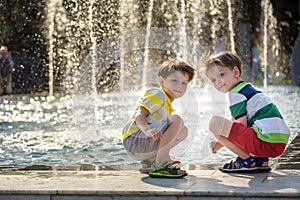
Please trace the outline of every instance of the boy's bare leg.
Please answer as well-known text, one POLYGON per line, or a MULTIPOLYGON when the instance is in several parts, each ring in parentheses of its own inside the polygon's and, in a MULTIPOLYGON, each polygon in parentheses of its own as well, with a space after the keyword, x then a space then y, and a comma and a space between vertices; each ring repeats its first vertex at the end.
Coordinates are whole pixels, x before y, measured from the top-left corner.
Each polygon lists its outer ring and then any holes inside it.
POLYGON ((175 115, 169 117, 169 125, 163 136, 160 140, 159 149, 157 153, 156 159, 156 163, 158 164, 162 164, 166 161, 170 163, 171 164, 179 163, 179 161, 172 161, 169 154, 171 149, 186 138, 188 134, 188 130, 184 125, 183 121, 182 120, 179 116, 175 115))
MULTIPOLYGON (((211 120, 209 126, 210 131, 211 131, 218 140, 219 143, 227 148, 234 153, 240 157, 240 158, 245 159, 249 158, 251 155, 233 143, 228 139, 233 123, 232 121, 222 117, 216 116, 214 116, 211 120)), ((268 166, 268 162, 265 162, 261 165, 265 167, 268 166)), ((256 163, 252 163, 250 167, 254 167, 256 163)), ((214 148, 216 149, 219 147, 218 146, 214 148)))
POLYGON ((229 139, 223 136, 220 136, 218 141, 224 146, 234 153, 240 157, 240 158, 245 159, 249 158, 251 155, 230 141, 228 140, 229 139))
POLYGON ((148 165, 151 164, 154 160, 155 162, 155 158, 157 157, 152 157, 150 158, 149 158, 141 162, 141 167, 143 168, 145 168, 152 167, 148 165))
POLYGON ((246 152, 242 149, 233 143, 228 140, 228 139, 233 123, 232 121, 222 117, 218 116, 214 116, 211 120, 209 126, 210 131, 211 131, 221 144, 240 157, 240 158, 245 159, 246 159, 250 157, 250 154, 246 152))

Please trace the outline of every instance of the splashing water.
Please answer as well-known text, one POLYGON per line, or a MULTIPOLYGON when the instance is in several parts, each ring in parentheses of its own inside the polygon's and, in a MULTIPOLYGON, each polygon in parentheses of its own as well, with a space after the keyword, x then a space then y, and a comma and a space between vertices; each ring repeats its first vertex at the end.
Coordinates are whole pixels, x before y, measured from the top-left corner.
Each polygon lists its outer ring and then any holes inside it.
MULTIPOLYGON (((136 101, 140 95, 140 91, 128 93, 115 93, 110 95, 104 94, 97 96, 96 106, 98 123, 102 125, 100 134, 97 139, 93 134, 86 131, 86 138, 91 140, 87 142, 80 140, 78 132, 79 128, 74 123, 76 116, 73 111, 73 99, 71 95, 51 97, 35 96, 15 96, 7 99, 2 98, 0 106, 1 118, 2 123, 0 125, 1 156, 0 158, 2 165, 31 165, 35 164, 48 165, 75 165, 84 164, 99 165, 103 164, 108 165, 135 165, 139 163, 128 157, 121 143, 121 131, 123 126, 126 122, 133 111, 136 101)), ((212 155, 209 150, 209 142, 213 137, 208 131, 207 127, 209 119, 213 115, 221 115, 229 118, 228 103, 225 95, 212 90, 212 86, 207 85, 204 89, 195 86, 189 87, 186 95, 173 103, 177 114, 182 116, 189 130, 189 136, 185 141, 172 150, 171 155, 185 163, 192 164, 220 164, 227 160, 232 158, 233 154, 223 148, 217 155, 212 155)), ((266 89, 261 88, 278 106, 292 132, 291 141, 295 136, 300 127, 300 102, 300 92, 299 88, 286 86, 271 86, 266 89)), ((76 111, 79 117, 84 110, 77 109, 76 111)), ((85 114, 80 116, 84 118, 85 114)))
MULTIPOLYGON (((30 165, 34 164, 57 165, 98 164, 111 165, 136 165, 137 162, 129 158, 121 143, 121 130, 133 112, 137 101, 142 94, 145 85, 156 83, 156 70, 162 61, 170 57, 183 57, 189 61, 201 71, 198 65, 199 58, 213 41, 206 41, 207 35, 211 36, 212 40, 216 40, 216 33, 222 29, 218 21, 213 18, 212 24, 205 22, 207 6, 213 7, 209 14, 213 17, 223 12, 216 5, 218 1, 200 2, 176 1, 175 9, 166 8, 166 3, 161 3, 160 7, 152 0, 149 3, 146 29, 140 28, 138 14, 135 3, 121 0, 119 10, 120 19, 102 17, 103 12, 96 12, 97 0, 92 0, 85 2, 79 7, 80 1, 74 0, 68 9, 72 11, 68 13, 63 9, 61 1, 51 0, 49 4, 49 79, 49 96, 42 94, 38 96, 27 95, 21 96, 5 96, 0 98, 0 127, 1 155, 0 160, 3 165, 30 165), (72 95, 58 95, 53 93, 54 72, 58 66, 69 76, 63 81, 63 85, 72 85, 72 95), (63 16, 72 15, 71 19, 64 19, 65 23, 75 25, 70 29, 66 29, 68 45, 58 39, 65 26, 60 26, 60 33, 55 26, 57 10, 61 12, 63 16), (166 28, 156 28, 151 26, 163 27, 152 14, 153 10, 161 11, 164 15, 166 28), (63 52, 60 57, 66 56, 67 61, 58 62, 54 56, 56 51, 63 52), (197 15, 189 16, 190 12, 185 12, 192 5, 197 6, 197 15), (189 25, 193 25, 191 34, 189 25), (205 31, 205 27, 211 31, 205 31)), ((184 97, 173 102, 177 114, 182 116, 189 130, 189 136, 185 141, 172 150, 171 155, 185 163, 194 164, 217 164, 222 163, 234 155, 223 148, 217 155, 212 155, 209 150, 209 141, 213 138, 207 128, 209 120, 212 115, 220 115, 229 117, 228 104, 225 95, 214 91, 210 85, 204 86, 203 79, 200 75, 192 83, 184 97)), ((291 140, 299 129, 300 110, 299 88, 287 86, 283 87, 277 86, 263 89, 277 104, 292 130, 291 140)), ((229 36, 232 49, 234 45, 234 35, 230 0, 224 1, 228 6, 228 19, 230 26, 229 36)), ((112 9, 113 1, 102 5, 108 14, 114 15, 112 9)))

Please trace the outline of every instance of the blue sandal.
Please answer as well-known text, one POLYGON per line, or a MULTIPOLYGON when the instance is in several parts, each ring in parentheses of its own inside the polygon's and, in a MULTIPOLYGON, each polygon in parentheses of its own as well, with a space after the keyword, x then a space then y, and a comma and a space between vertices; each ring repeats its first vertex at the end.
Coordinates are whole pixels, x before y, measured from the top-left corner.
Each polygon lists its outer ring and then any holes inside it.
POLYGON ((268 172, 272 169, 269 167, 262 167, 262 165, 263 163, 268 161, 268 158, 254 157, 253 158, 252 156, 247 159, 244 160, 239 157, 237 157, 235 161, 231 161, 230 163, 226 163, 221 169, 220 167, 220 171, 228 173, 244 173, 263 172, 268 172), (251 167, 251 163, 252 164, 255 163, 255 167, 251 167))
POLYGON ((255 157, 256 161, 255 160, 256 164, 257 169, 258 167, 258 172, 270 172, 271 170, 272 169, 268 166, 262 166, 264 162, 269 162, 269 158, 259 157, 255 157))

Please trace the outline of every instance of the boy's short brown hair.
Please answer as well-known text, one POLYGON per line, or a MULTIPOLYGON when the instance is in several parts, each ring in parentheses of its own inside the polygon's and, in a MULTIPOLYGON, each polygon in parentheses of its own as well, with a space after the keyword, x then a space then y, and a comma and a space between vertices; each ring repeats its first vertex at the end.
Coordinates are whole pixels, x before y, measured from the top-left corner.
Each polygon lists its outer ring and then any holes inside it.
POLYGON ((223 51, 213 55, 207 55, 202 58, 202 62, 205 67, 205 74, 207 74, 207 70, 212 66, 217 66, 215 65, 226 67, 230 69, 233 69, 235 66, 238 67, 241 76, 242 70, 242 62, 240 58, 236 53, 229 51, 223 51))
POLYGON ((165 61, 164 61, 160 67, 158 72, 158 76, 162 76, 164 79, 168 77, 172 72, 176 71, 180 71, 184 73, 188 74, 189 78, 188 82, 190 82, 193 78, 195 74, 195 70, 191 65, 186 62, 182 60, 174 59, 170 59, 165 61))

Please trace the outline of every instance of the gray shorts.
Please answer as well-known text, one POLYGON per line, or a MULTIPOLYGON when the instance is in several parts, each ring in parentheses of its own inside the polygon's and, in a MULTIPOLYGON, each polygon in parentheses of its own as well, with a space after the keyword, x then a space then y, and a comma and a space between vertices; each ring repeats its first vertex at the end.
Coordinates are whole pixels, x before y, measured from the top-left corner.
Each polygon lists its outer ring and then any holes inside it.
MULTIPOLYGON (((151 137, 147 136, 140 130, 130 136, 123 141, 123 144, 129 156, 136 160, 140 160, 140 161, 155 157, 157 153, 160 141, 159 139, 155 140, 151 137)), ((168 119, 166 118, 163 122, 162 124, 160 121, 160 125, 162 125, 160 129, 163 132, 165 132, 168 126, 168 119)), ((151 127, 155 127, 155 123, 154 125, 151 127)))

